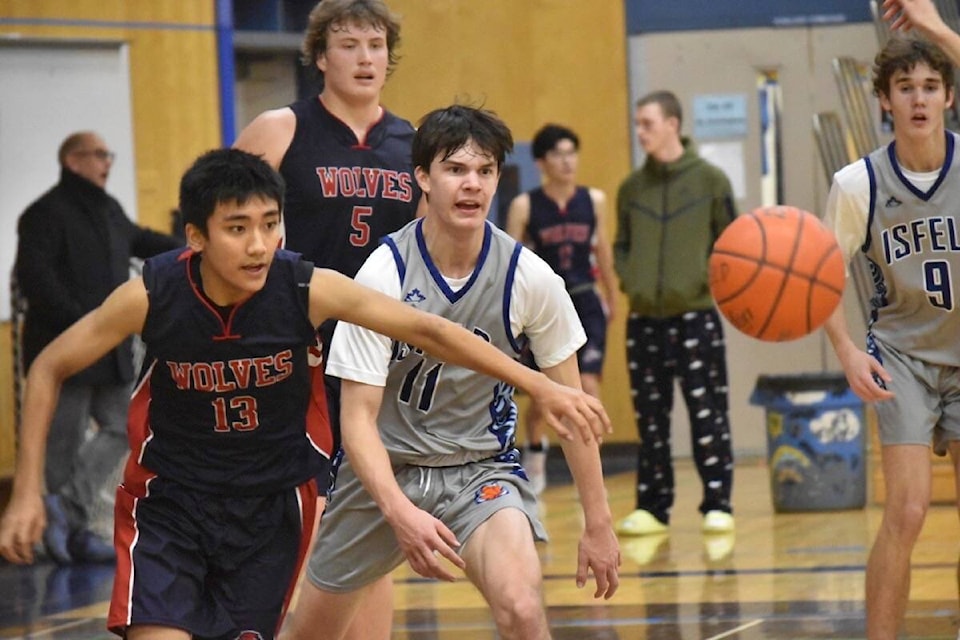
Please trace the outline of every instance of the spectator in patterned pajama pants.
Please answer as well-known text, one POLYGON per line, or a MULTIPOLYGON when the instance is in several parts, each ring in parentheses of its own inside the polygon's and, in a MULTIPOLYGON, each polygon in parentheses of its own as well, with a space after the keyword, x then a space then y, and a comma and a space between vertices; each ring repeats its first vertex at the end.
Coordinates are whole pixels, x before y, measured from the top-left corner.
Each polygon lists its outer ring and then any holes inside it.
POLYGON ((736 215, 731 187, 723 172, 698 156, 691 142, 680 135, 683 111, 675 94, 659 90, 638 100, 635 113, 635 129, 640 144, 648 156, 644 164, 624 179, 617 196, 618 229, 614 244, 615 265, 623 290, 630 300, 626 346, 632 394, 640 439, 636 510, 617 523, 617 533, 636 536, 666 533, 675 494, 670 435, 674 380, 679 378, 691 424, 694 459, 704 488, 700 508, 704 533, 730 533, 734 528, 731 501, 733 461, 728 414, 728 386, 722 325, 709 292, 707 266, 713 242, 736 215))

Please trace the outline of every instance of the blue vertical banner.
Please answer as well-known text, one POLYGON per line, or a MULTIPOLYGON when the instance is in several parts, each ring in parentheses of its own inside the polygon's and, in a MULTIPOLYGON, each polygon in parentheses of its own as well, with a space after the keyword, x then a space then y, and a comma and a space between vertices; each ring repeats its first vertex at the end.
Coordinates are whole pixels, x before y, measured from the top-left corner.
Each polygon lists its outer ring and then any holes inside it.
POLYGON ((232 145, 236 135, 235 94, 235 70, 233 36, 233 0, 216 0, 216 30, 220 105, 221 127, 221 144, 226 147, 232 145))
POLYGON ((757 79, 757 87, 759 104, 760 130, 761 188, 761 206, 769 206, 783 204, 782 136, 781 105, 781 89, 778 70, 773 69, 759 71, 757 79))

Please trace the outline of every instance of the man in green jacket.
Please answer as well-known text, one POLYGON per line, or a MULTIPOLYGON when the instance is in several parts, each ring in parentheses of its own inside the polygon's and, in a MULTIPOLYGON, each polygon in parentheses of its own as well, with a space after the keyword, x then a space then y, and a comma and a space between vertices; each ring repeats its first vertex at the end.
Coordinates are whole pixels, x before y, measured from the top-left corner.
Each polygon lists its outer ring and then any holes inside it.
POLYGON ((636 509, 616 525, 622 535, 646 535, 666 532, 675 493, 671 450, 670 421, 675 377, 679 379, 690 419, 694 459, 704 488, 700 508, 704 533, 728 533, 734 529, 731 502, 733 462, 728 413, 728 388, 723 328, 709 291, 707 265, 714 241, 736 215, 731 187, 723 172, 698 156, 691 142, 681 136, 682 109, 675 94, 659 90, 638 100, 635 113, 636 135, 647 156, 644 165, 624 179, 617 196, 618 227, 614 247, 615 267, 630 304, 626 345, 632 395, 641 444, 639 449, 636 509))

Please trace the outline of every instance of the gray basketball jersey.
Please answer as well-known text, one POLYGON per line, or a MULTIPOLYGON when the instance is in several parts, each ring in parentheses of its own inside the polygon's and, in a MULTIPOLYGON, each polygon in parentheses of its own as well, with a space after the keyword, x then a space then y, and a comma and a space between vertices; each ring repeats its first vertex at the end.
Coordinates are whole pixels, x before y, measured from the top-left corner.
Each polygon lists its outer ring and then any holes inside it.
POLYGON ((957 163, 957 135, 947 131, 945 162, 935 183, 924 193, 906 178, 896 160, 894 142, 873 152, 865 158, 870 184, 870 214, 867 239, 863 248, 869 262, 874 285, 869 333, 901 352, 934 364, 960 366, 960 315, 957 311, 960 273, 960 229, 957 222, 960 212, 960 177, 953 168, 957 163))
MULTIPOLYGON (((378 422, 382 439, 394 463, 404 463, 422 466, 450 466, 492 457, 513 449, 517 417, 512 386, 468 369, 448 364, 429 356, 413 346, 394 342, 378 422)), ((508 355, 517 356, 521 347, 510 333, 509 318, 510 296, 521 245, 488 222, 481 252, 472 275, 464 286, 454 293, 428 255, 422 232, 422 220, 416 220, 385 239, 393 252, 401 283, 401 300, 419 309, 442 316, 469 329, 508 355)))

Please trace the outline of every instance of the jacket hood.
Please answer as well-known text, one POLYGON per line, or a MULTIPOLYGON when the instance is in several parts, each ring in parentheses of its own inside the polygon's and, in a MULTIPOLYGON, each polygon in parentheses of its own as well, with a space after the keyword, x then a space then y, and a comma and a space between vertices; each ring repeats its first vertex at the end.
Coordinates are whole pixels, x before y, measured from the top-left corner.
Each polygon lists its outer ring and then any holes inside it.
POLYGON ((648 155, 642 169, 645 172, 650 172, 658 176, 669 176, 680 172, 688 168, 692 165, 700 161, 695 145, 688 137, 681 137, 681 141, 683 148, 683 153, 678 159, 671 162, 662 162, 656 159, 652 156, 648 155))

